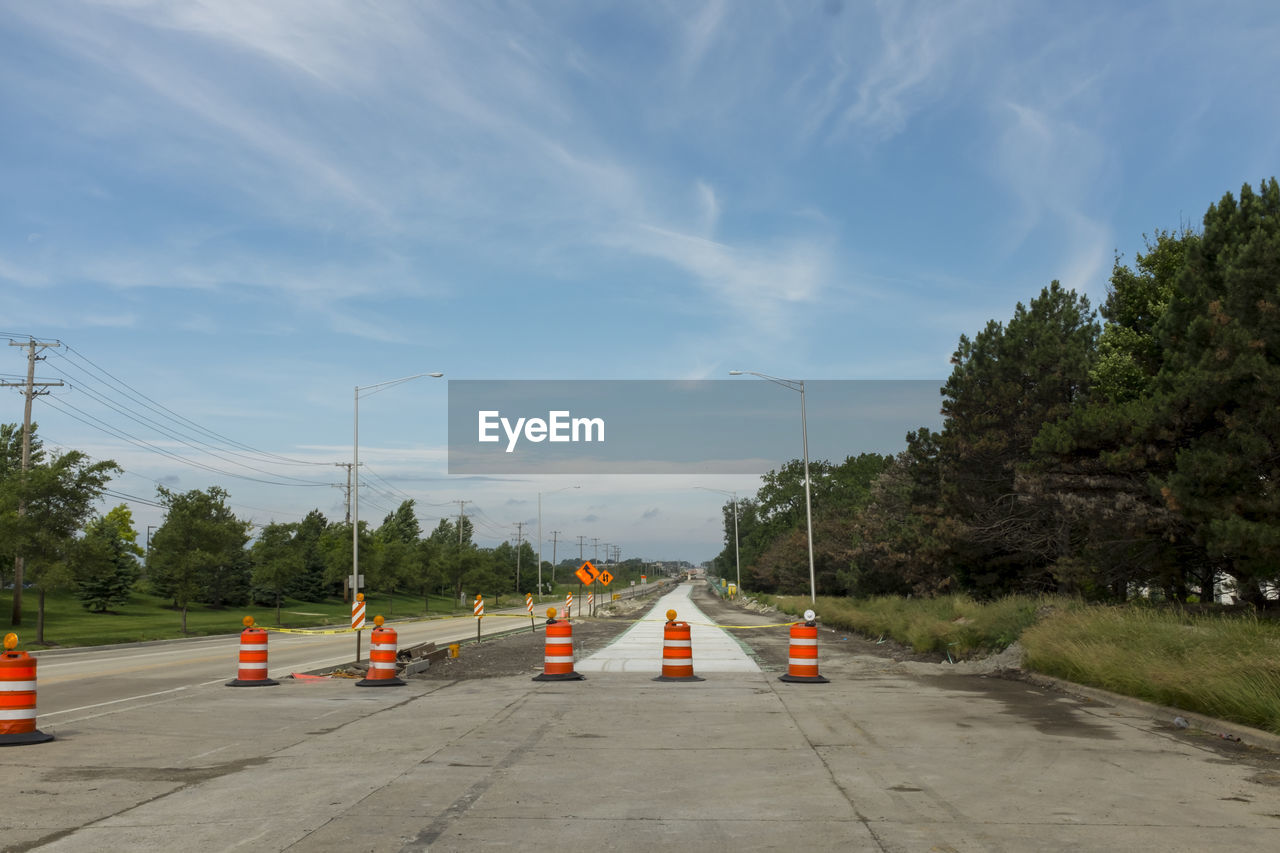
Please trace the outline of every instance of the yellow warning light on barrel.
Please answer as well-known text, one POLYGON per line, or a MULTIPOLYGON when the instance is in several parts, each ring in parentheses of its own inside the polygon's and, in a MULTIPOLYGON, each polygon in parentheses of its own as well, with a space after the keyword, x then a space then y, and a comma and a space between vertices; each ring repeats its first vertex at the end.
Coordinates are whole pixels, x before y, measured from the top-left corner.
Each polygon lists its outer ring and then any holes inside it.
POLYGON ((672 622, 675 621, 677 614, 677 610, 671 609, 666 612, 667 619, 672 622))
POLYGON ((253 627, 255 621, 254 617, 250 615, 246 615, 242 620, 242 624, 243 624, 245 628, 249 628, 253 627))
POLYGON ((3 644, 6 651, 11 651, 15 649, 18 643, 18 634, 11 632, 4 636, 3 644))
POLYGON ((556 616, 556 607, 548 607, 546 611, 547 618, 552 619, 556 616))
POLYGON ((374 617, 374 623, 376 627, 382 627, 385 621, 384 617, 380 614, 374 617))

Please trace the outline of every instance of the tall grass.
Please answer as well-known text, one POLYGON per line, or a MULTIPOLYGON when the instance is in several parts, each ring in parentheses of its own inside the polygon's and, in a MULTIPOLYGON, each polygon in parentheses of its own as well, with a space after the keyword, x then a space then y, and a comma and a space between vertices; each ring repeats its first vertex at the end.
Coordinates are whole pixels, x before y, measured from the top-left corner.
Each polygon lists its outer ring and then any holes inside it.
MULTIPOLYGON (((1050 607, 1075 607, 1075 603, 1065 598, 1014 596, 990 602, 979 602, 961 594, 934 598, 906 598, 889 596, 860 599, 821 597, 812 605, 824 625, 857 632, 872 637, 887 637, 909 646, 918 652, 936 652, 959 658, 979 653, 1003 650, 1019 637, 1022 632, 1036 621, 1037 613, 1050 607)), ((784 596, 771 599, 782 611, 798 615, 811 606, 807 598, 800 596, 784 596)))
POLYGON ((1092 607, 1052 613, 1022 633, 1021 641, 1026 653, 1026 666, 1037 671, 1162 704, 1280 733, 1280 625, 1250 616, 1194 616, 1178 611, 1130 607, 1092 607))

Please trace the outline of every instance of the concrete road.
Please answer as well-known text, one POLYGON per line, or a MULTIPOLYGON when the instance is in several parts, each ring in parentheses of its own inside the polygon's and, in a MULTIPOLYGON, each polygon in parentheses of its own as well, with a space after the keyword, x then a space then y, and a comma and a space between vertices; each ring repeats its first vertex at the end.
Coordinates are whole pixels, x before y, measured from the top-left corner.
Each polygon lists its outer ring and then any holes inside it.
POLYGON ((760 850, 925 851, 1271 850, 1280 829, 1280 767, 1259 755, 1225 756, 1210 739, 1189 736, 1132 711, 1086 702, 1017 682, 919 675, 889 661, 819 648, 826 684, 781 684, 777 671, 709 673, 701 683, 657 683, 648 674, 592 673, 580 682, 536 682, 520 677, 454 682, 414 681, 402 688, 359 689, 349 682, 287 683, 271 688, 237 689, 210 684, 183 690, 154 703, 123 703, 47 727, 59 737, 48 744, 0 749, 0 775, 6 782, 0 818, 0 844, 13 851, 487 851, 495 849, 756 851, 760 850))
MULTIPOLYGON (((236 677, 239 639, 237 634, 111 647, 92 647, 34 652, 38 662, 40 719, 59 724, 123 704, 152 703, 198 687, 221 685, 236 677)), ((269 633, 269 677, 279 679, 294 673, 336 667, 355 660, 355 638, 353 633, 323 634, 269 633)), ((397 631, 399 647, 434 641, 439 647, 476 638, 476 619, 472 616, 386 623, 397 631)), ((481 637, 521 628, 528 630, 531 624, 523 610, 490 611, 481 621, 481 637)), ((361 642, 362 658, 368 661, 369 631, 364 631, 361 642)), ((542 626, 548 604, 544 604, 535 625, 542 626)))

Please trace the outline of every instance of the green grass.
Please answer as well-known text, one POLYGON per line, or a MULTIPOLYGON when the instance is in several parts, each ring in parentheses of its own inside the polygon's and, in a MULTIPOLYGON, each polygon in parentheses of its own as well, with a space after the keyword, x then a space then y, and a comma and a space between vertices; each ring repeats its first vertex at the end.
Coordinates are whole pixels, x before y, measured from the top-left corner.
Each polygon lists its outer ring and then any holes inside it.
MULTIPOLYGON (((44 632, 45 645, 77 646, 133 642, 181 637, 181 612, 172 608, 172 601, 136 591, 128 604, 115 607, 113 612, 92 613, 70 594, 50 594, 46 596, 44 632)), ((197 604, 189 607, 187 615, 187 636, 235 633, 241 630, 243 616, 252 615, 257 623, 268 627, 276 626, 275 608, 259 606, 215 608, 197 604)), ((282 604, 280 627, 311 628, 349 624, 350 604, 334 598, 318 602, 305 602, 288 599, 282 604)), ((17 628, 8 627, 12 593, 8 590, 0 592, 0 626, 19 635, 21 648, 30 648, 34 645, 38 597, 34 590, 26 590, 23 599, 23 625, 17 628)), ((372 595, 366 601, 367 619, 380 613, 387 619, 424 616, 423 597, 372 595)), ((433 616, 460 611, 451 600, 433 595, 429 615, 433 616)))
POLYGON ((1026 653, 1026 665, 1036 671, 1166 705, 1280 733, 1280 625, 1248 615, 1189 615, 1181 611, 1131 607, 1091 607, 1053 613, 1023 633, 1021 641, 1026 653))
MULTIPOLYGON (((908 646, 919 652, 937 652, 958 659, 977 654, 1002 650, 1018 638, 1024 629, 1035 623, 1037 613, 1048 607, 1075 607, 1069 599, 1021 596, 1014 596, 992 602, 978 602, 966 596, 955 595, 935 598, 906 598, 889 596, 861 599, 821 597, 812 606, 823 625, 856 632, 873 638, 886 637, 908 646)), ((783 596, 770 599, 784 612, 799 615, 812 605, 804 596, 783 596)))
MULTIPOLYGON (((1280 623, 1237 614, 1190 614, 1182 610, 1145 605, 1113 606, 1088 605, 1070 598, 1014 596, 990 602, 977 602, 962 595, 928 599, 885 597, 868 599, 820 598, 813 607, 823 624, 875 638, 888 637, 922 652, 948 653, 954 659, 1001 650, 1017 639, 1025 650, 1024 668, 1176 708, 1280 733, 1280 623)), ((759 597, 796 616, 811 606, 807 596, 759 597)))

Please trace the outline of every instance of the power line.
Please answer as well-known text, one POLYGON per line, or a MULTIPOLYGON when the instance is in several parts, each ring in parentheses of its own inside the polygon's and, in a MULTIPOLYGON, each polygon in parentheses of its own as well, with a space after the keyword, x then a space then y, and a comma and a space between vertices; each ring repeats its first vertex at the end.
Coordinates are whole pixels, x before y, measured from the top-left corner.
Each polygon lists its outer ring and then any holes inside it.
POLYGON ((90 427, 126 441, 140 448, 161 454, 188 465, 214 473, 243 480, 270 485, 328 487, 328 483, 307 483, 303 482, 289 483, 273 480, 267 480, 217 468, 187 458, 125 433, 66 401, 51 397, 47 401, 68 416, 90 427), (70 409, 80 414, 82 418, 65 410, 70 409))
POLYGON ((109 380, 108 384, 113 384, 116 388, 136 402, 155 413, 186 424, 212 438, 254 454, 275 459, 283 463, 302 465, 327 465, 328 463, 296 459, 258 449, 213 431, 174 411, 136 389, 95 363, 82 353, 68 345, 65 347, 67 354, 72 355, 109 380))

